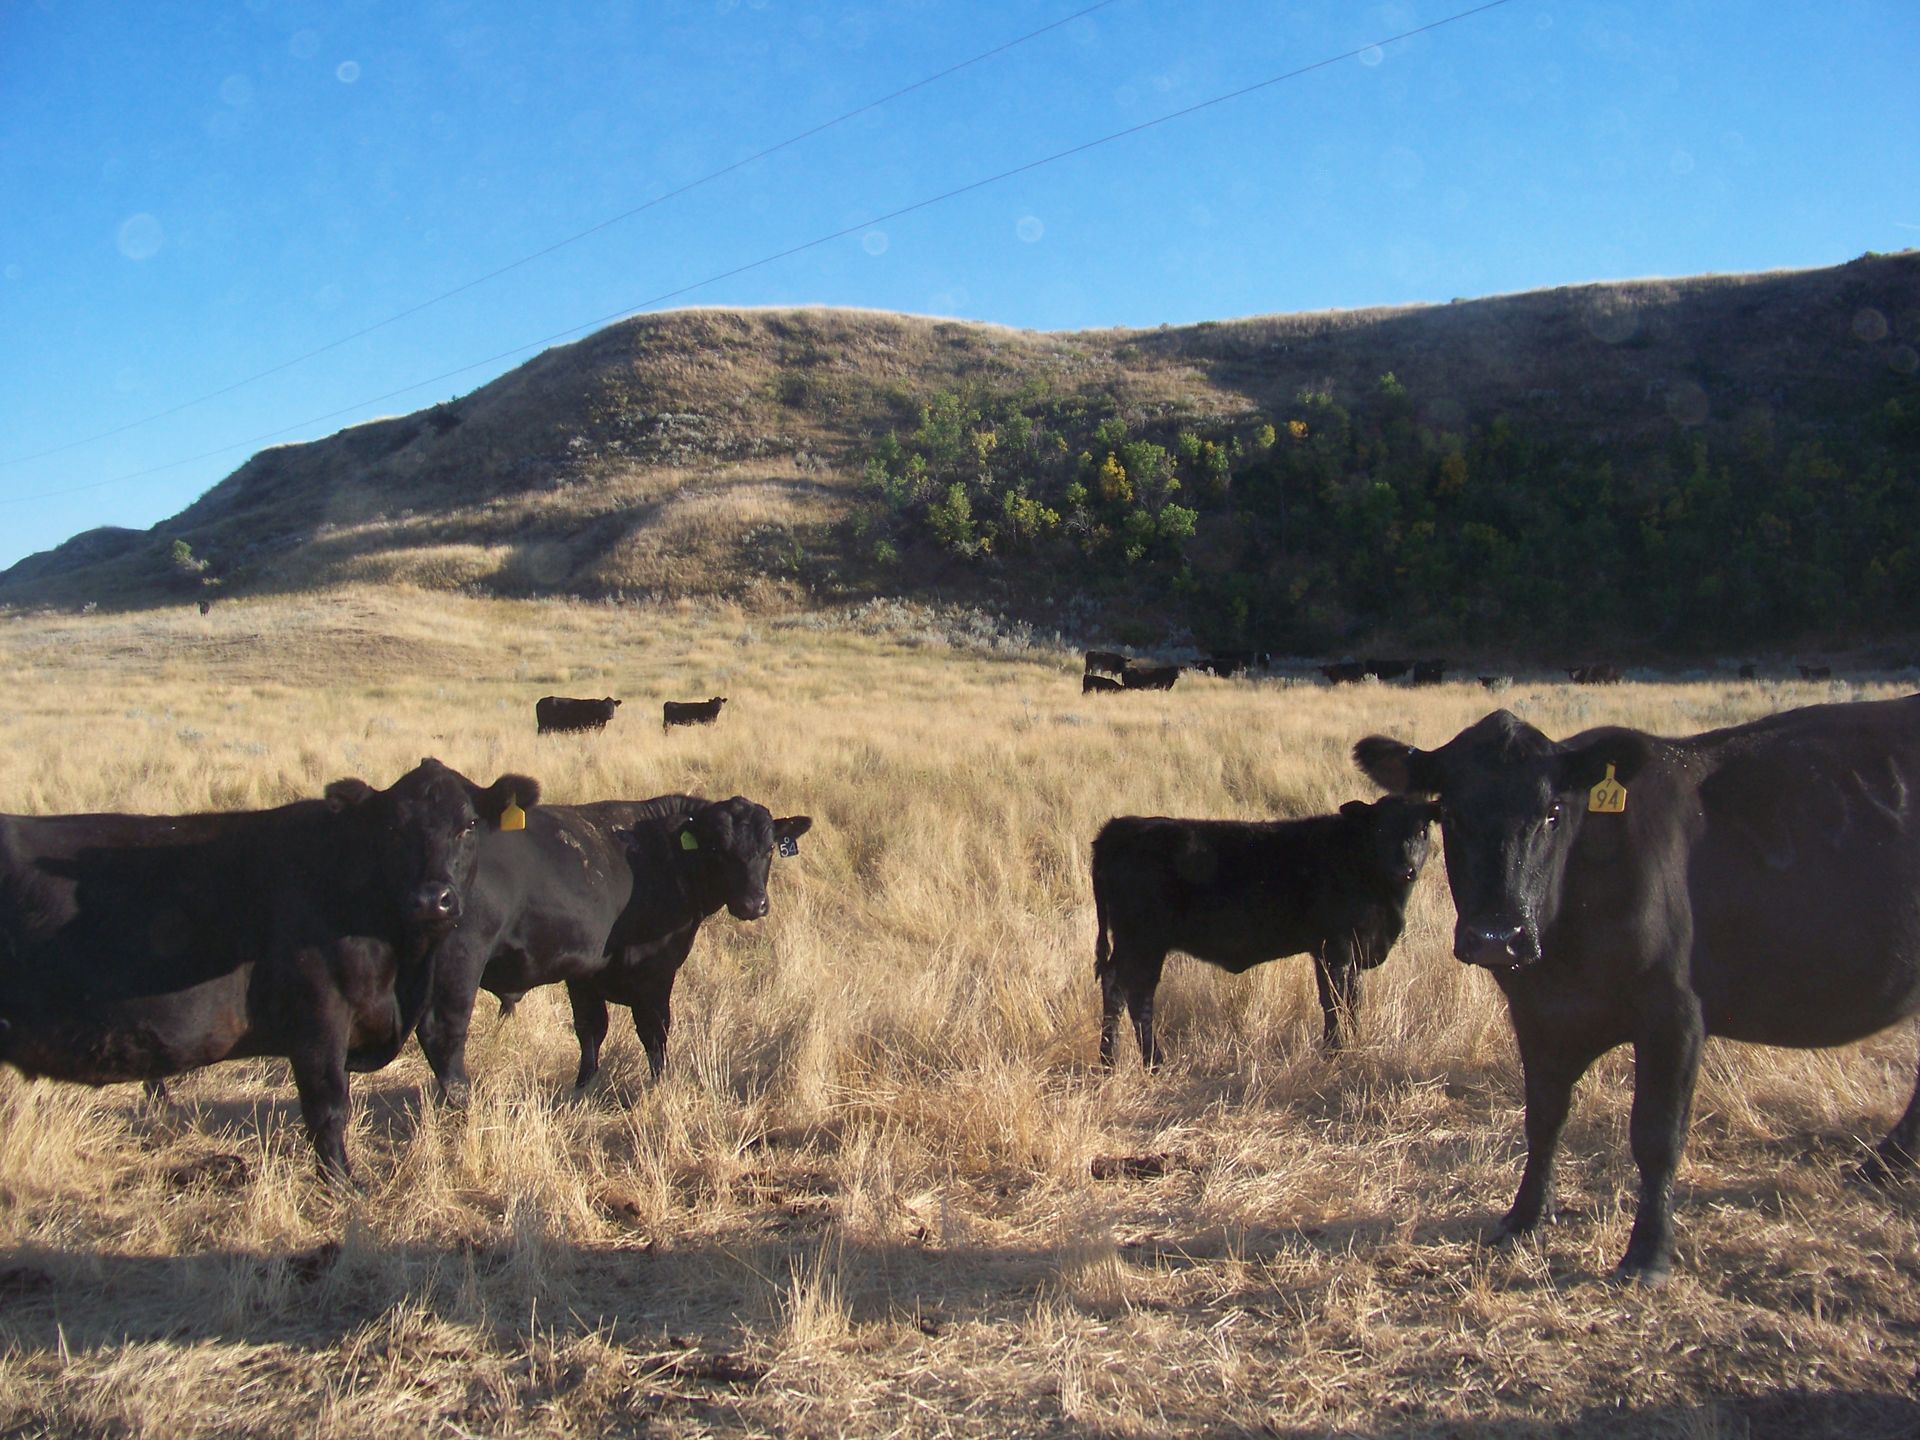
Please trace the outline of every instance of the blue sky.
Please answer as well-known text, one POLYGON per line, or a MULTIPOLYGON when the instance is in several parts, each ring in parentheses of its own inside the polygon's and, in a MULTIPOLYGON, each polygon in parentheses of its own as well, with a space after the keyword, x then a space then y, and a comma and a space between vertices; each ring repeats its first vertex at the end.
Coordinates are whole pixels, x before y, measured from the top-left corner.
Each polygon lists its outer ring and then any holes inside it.
POLYGON ((671 304, 863 306, 1049 328, 1132 326, 1481 295, 1600 279, 1825 265, 1920 243, 1920 6, 1905 0, 1778 6, 1746 0, 1516 0, 886 222, 871 218, 1471 8, 1426 0, 1112 0, 1037 37, 388 325, 379 323, 927 76, 1086 9, 1092 0, 912 0, 854 5, 748 0, 556 3, 251 0, 234 4, 0 0, 0 566, 98 524, 144 527, 180 509, 266 443, 307 438, 467 392, 572 330, 840 230, 853 233, 687 292, 671 304))

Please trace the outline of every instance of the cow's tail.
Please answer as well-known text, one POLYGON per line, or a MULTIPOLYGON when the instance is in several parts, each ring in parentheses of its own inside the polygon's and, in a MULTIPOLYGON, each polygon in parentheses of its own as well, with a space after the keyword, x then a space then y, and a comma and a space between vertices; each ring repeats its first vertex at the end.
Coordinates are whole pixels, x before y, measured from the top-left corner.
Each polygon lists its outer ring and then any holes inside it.
POLYGON ((1101 869, 1098 862, 1099 854, 1098 842, 1096 841, 1094 853, 1095 859, 1092 882, 1096 916, 1096 936, 1095 955, 1097 971, 1104 971, 1110 962, 1111 950, 1105 891, 1101 869))

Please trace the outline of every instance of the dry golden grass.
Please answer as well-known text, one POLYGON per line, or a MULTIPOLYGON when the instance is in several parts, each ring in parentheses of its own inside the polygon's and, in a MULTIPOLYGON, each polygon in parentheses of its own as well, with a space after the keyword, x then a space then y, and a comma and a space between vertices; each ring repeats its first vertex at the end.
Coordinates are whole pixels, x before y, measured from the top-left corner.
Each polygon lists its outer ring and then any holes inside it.
MULTIPOLYGON (((1478 688, 1328 688, 1185 678, 1173 694, 1081 698, 1075 656, 984 637, 924 612, 877 604, 839 619, 748 617, 728 609, 492 602, 371 589, 128 617, 20 618, 0 624, 0 778, 9 811, 165 810, 279 803, 351 772, 383 784, 429 752, 477 777, 528 769, 556 802, 695 789, 816 817, 798 860, 779 862, 766 922, 711 921, 680 984, 670 1078, 651 1086, 631 1030, 617 1026, 602 1083, 577 1099, 565 1004, 540 991, 504 1022, 482 1001, 465 1115, 432 1106, 418 1051, 357 1085, 351 1148, 368 1193, 347 1198, 316 1182, 284 1066, 224 1065, 181 1080, 173 1102, 0 1078, 0 1435, 1104 1434, 1896 1435, 1920 1429, 1920 1194, 1854 1190, 1843 1172, 1904 1104, 1916 1058, 1910 1025, 1859 1048, 1815 1055, 1711 1045, 1680 1189, 1678 1279, 1652 1294, 1606 1282, 1631 1220, 1627 1056, 1613 1055, 1585 1082, 1568 1132, 1560 1226, 1512 1250, 1479 1239, 1510 1198, 1520 1152, 1517 1066, 1494 985, 1447 957, 1451 913, 1438 863, 1418 887, 1406 940, 1369 984, 1358 1047, 1327 1061, 1304 961, 1232 978, 1176 960, 1161 994, 1167 1073, 1090 1074, 1096 1027, 1087 842, 1118 811, 1257 816, 1304 814, 1369 791, 1345 759, 1354 738, 1381 729, 1433 744, 1490 708, 1478 688), (536 740, 531 701, 547 692, 623 695, 628 705, 602 736, 536 740), (661 736, 659 700, 729 695, 720 726, 661 736), (1097 1181, 1093 1161, 1118 1157, 1131 1178, 1097 1181)), ((1850 691, 1847 686, 1629 685, 1598 692, 1520 685, 1498 698, 1554 733, 1616 719, 1676 734, 1850 691)))

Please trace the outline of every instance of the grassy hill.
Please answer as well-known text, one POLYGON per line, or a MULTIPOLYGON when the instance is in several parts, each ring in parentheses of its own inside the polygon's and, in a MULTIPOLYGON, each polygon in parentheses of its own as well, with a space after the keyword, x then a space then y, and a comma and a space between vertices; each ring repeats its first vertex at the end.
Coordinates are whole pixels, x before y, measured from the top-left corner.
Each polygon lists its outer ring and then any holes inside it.
MULTIPOLYGON (((864 462, 886 435, 911 433, 934 396, 1018 397, 1053 416, 1065 447, 1078 448, 1099 420, 1119 417, 1138 435, 1245 434, 1311 391, 1360 414, 1392 371, 1420 436, 1474 436, 1497 424, 1561 467, 1599 456, 1622 473, 1666 470, 1676 439, 1701 438, 1731 457, 1782 434, 1845 447, 1899 415, 1909 475, 1920 302, 1920 254, 1905 251, 1822 270, 1591 285, 1438 305, 1269 317, 1149 330, 1051 334, 871 312, 691 310, 636 318, 542 355, 477 391, 411 415, 359 425, 322 440, 264 450, 178 515, 146 532, 96 529, 0 573, 0 604, 136 606, 220 593, 270 593, 374 580, 501 596, 718 596, 761 607, 880 594, 955 594, 1026 611, 1093 583, 1102 603, 1176 621, 1187 604, 1169 585, 1099 577, 1087 566, 957 556, 913 523, 896 536, 894 564, 875 565, 862 522, 864 462)), ((1246 520, 1203 516, 1191 565, 1247 568, 1246 520)), ((1346 636, 1378 627, 1381 619, 1344 594, 1320 624, 1346 636)), ((1333 583, 1276 571, 1275 586, 1333 583)), ((1340 461, 1364 480, 1365 450, 1340 461)), ((1529 483, 1552 485, 1556 472, 1544 463, 1529 483)), ((1521 516, 1507 540, 1527 543, 1521 516)))

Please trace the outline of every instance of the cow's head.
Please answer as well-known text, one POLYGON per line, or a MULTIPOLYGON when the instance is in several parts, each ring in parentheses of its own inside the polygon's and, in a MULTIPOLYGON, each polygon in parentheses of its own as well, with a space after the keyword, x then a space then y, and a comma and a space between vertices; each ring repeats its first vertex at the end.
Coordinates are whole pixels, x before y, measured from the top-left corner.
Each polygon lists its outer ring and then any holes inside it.
POLYGON ((484 789, 435 759, 427 758, 385 790, 376 790, 357 778, 332 782, 324 793, 329 808, 354 830, 354 843, 379 888, 393 899, 408 929, 431 936, 442 933, 457 922, 478 860, 478 838, 483 829, 500 829, 503 821, 524 823, 524 811, 538 803, 540 788, 536 779, 508 773, 484 789))
POLYGON ((1436 750, 1426 751, 1386 737, 1372 736, 1355 745, 1355 762, 1374 781, 1390 791, 1437 796, 1450 887, 1457 913, 1454 952, 1458 960, 1497 969, 1523 968, 1541 959, 1541 934, 1557 918, 1568 858, 1588 822, 1622 824, 1623 816, 1588 814, 1590 794, 1613 771, 1614 780, 1627 786, 1650 756, 1648 738, 1628 730, 1597 730, 1569 743, 1557 743, 1504 709, 1488 715, 1436 750))
POLYGON ((785 840, 795 840, 812 826, 810 816, 774 818, 765 807, 738 796, 725 801, 705 802, 693 809, 677 832, 675 842, 692 877, 692 889, 708 914, 724 905, 738 920, 758 920, 768 912, 767 883, 775 847, 785 840))
POLYGON ((1430 850, 1430 828, 1439 808, 1431 802, 1390 795, 1374 803, 1350 801, 1340 806, 1340 814, 1359 832, 1367 859, 1369 876, 1382 882, 1383 888, 1400 893, 1402 900, 1426 863, 1430 850))

